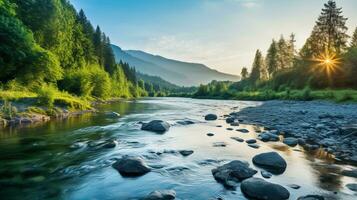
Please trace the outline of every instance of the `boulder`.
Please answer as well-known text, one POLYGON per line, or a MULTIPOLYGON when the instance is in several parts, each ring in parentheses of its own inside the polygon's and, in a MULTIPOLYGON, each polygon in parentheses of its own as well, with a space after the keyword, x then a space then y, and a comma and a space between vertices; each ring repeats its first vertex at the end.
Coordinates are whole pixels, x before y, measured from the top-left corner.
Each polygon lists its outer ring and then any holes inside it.
POLYGON ((212 169, 212 173, 214 177, 218 182, 222 183, 226 186, 228 186, 232 187, 236 186, 236 183, 248 178, 252 177, 253 175, 257 173, 257 171, 249 167, 249 165, 247 162, 243 162, 238 160, 235 160, 228 163, 218 167, 214 169, 212 169))
POLYGON ((267 153, 262 153, 257 155, 253 157, 253 163, 258 166, 263 168, 271 173, 280 174, 284 172, 287 166, 287 164, 286 162, 278 153, 274 152, 269 152, 267 153))
POLYGON ((208 114, 205 116, 205 120, 210 121, 217 120, 217 118, 218 118, 216 114, 208 114))
POLYGON ((245 143, 252 144, 253 144, 257 142, 256 139, 249 139, 245 141, 247 142, 245 143))
POLYGON ((112 166, 114 168, 123 176, 125 177, 128 176, 128 177, 133 176, 140 176, 145 174, 151 171, 151 170, 141 158, 139 157, 124 156, 124 157, 115 162, 112 166))
POLYGON ((355 192, 357 192, 357 183, 349 183, 351 184, 346 184, 346 187, 351 190, 355 192))
POLYGON ((147 123, 143 123, 141 129, 142 130, 150 131, 159 133, 163 133, 169 130, 170 126, 170 124, 164 121, 160 120, 154 120, 147 123))
POLYGON ((176 198, 176 192, 173 190, 159 190, 151 192, 147 197, 146 196, 144 200, 172 200, 176 198))
POLYGON ((297 138, 289 137, 288 138, 284 138, 283 143, 287 144, 288 146, 295 147, 298 143, 298 139, 297 138))
POLYGON ((324 197, 319 195, 305 195, 307 196, 302 196, 297 199, 298 200, 324 200, 324 197))
POLYGON ((183 156, 188 156, 194 153, 194 151, 192 150, 180 150, 179 153, 183 156))
POLYGON ((284 200, 289 198, 290 194, 288 190, 282 186, 277 184, 271 183, 268 182, 263 179, 259 178, 250 178, 248 179, 247 179, 242 182, 240 187, 243 194, 249 198, 259 200, 284 200))

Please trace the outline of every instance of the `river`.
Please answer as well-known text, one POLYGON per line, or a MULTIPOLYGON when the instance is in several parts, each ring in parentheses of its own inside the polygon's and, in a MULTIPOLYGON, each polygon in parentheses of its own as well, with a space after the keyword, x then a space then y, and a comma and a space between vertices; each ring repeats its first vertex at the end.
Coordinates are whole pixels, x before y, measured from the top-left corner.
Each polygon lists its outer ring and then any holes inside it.
MULTIPOLYGON (((45 124, 8 128, 0 130, 0 199, 102 199, 140 199, 152 191, 160 189, 175 189, 178 199, 215 199, 219 197, 226 199, 245 199, 238 186, 236 190, 225 188, 212 177, 211 169, 233 160, 241 160, 249 162, 251 166, 260 172, 260 168, 252 164, 252 157, 261 152, 276 151, 287 161, 287 169, 283 174, 275 175, 266 181, 280 184, 289 190, 291 200, 307 194, 321 194, 330 199, 356 199, 356 194, 344 187, 348 183, 352 183, 357 180, 335 172, 342 169, 350 169, 354 166, 336 164, 324 151, 306 152, 300 147, 288 147, 278 143, 265 143, 258 141, 260 148, 255 149, 231 139, 234 135, 244 139, 256 138, 257 134, 255 130, 264 128, 242 123, 238 127, 249 129, 249 133, 227 130, 231 126, 221 117, 215 121, 204 121, 204 114, 215 113, 220 116, 251 106, 260 106, 262 102, 220 100, 199 100, 183 98, 150 98, 131 101, 124 101, 99 106, 97 114, 88 114, 68 119, 51 121, 45 124), (116 159, 125 155, 134 155, 141 156, 153 170, 145 175, 134 178, 124 178, 111 166, 116 159), (146 122, 154 119, 161 119, 169 122, 172 126, 164 135, 140 130, 140 121, 146 122), (102 142, 114 138, 117 142, 116 148, 103 148, 102 142), (193 150, 194 154, 185 157, 175 152, 179 150, 193 150), (105 113, 113 111, 120 113, 121 118, 114 118, 105 113), (179 125, 177 121, 190 120, 196 123, 190 125, 179 125), (226 147, 214 147, 216 142, 224 142, 226 147), (301 189, 291 189, 288 184, 298 184, 301 189), (214 137, 208 137, 206 133, 214 133, 214 137)), ((262 177, 259 172, 254 177, 262 177)))

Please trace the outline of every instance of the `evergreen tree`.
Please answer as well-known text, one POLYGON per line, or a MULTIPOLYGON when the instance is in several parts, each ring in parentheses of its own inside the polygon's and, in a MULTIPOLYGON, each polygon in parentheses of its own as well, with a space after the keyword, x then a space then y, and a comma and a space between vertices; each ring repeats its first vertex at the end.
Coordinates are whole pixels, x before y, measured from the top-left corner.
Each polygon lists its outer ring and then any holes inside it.
POLYGON ((318 57, 322 54, 328 52, 326 53, 332 54, 334 53, 339 55, 345 51, 347 47, 347 43, 348 35, 346 34, 347 30, 346 24, 347 18, 342 16, 342 8, 337 8, 335 1, 329 0, 324 6, 310 37, 308 39, 302 50, 302 56, 307 57, 318 57))
POLYGON ((252 67, 252 70, 250 75, 249 80, 254 84, 261 79, 261 71, 263 67, 264 69, 264 60, 262 54, 260 50, 257 50, 255 56, 252 67))
POLYGON ((286 41, 282 35, 277 44, 278 50, 276 58, 277 60, 277 71, 284 69, 289 67, 289 46, 287 42, 286 41))
POLYGON ((357 46, 357 26, 353 34, 350 45, 351 48, 356 48, 357 46))
POLYGON ((278 48, 277 44, 275 40, 272 40, 272 42, 267 52, 266 61, 266 66, 268 73, 269 78, 273 77, 274 75, 278 70, 278 65, 279 67, 278 60, 278 48))
POLYGON ((294 62, 296 50, 295 49, 295 42, 296 42, 295 38, 295 34, 292 33, 290 36, 288 43, 288 52, 287 63, 287 67, 290 68, 292 67, 294 62))
POLYGON ((248 74, 248 69, 245 67, 243 67, 241 71, 241 79, 243 80, 248 78, 249 72, 248 74))
POLYGON ((116 63, 113 51, 111 47, 111 45, 109 37, 106 37, 103 46, 103 53, 104 67, 105 71, 106 71, 110 74, 112 74, 116 68, 116 63))
POLYGON ((103 50, 102 36, 102 32, 99 26, 98 25, 93 36, 93 44, 95 52, 96 58, 97 56, 97 61, 100 66, 102 66, 104 65, 103 50))

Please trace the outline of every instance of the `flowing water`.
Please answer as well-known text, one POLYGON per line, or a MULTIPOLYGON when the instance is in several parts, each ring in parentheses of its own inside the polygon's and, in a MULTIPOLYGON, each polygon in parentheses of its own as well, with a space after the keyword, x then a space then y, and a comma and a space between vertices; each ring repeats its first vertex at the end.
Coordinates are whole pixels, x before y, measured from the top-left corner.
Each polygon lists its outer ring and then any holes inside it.
MULTIPOLYGON (((204 120, 204 114, 215 113, 221 116, 251 106, 260 106, 263 102, 216 100, 197 100, 182 98, 151 98, 133 101, 125 101, 100 106, 97 114, 87 114, 69 119, 52 121, 46 124, 4 129, 0 131, 0 199, 130 199, 140 199, 152 191, 160 189, 174 189, 177 194, 177 199, 215 199, 219 197, 226 199, 245 199, 238 186, 235 190, 225 188, 213 178, 211 171, 215 167, 236 159, 250 162, 251 166, 260 172, 260 168, 253 165, 251 161, 253 156, 261 152, 276 151, 285 158, 288 164, 286 171, 280 175, 275 175, 268 181, 282 185, 290 191, 290 200, 308 194, 322 194, 331 199, 356 199, 356 194, 346 188, 344 184, 356 182, 355 179, 343 176, 338 173, 341 169, 351 169, 352 166, 337 164, 327 155, 320 151, 312 153, 306 152, 300 147, 291 148, 278 143, 265 143, 258 141, 260 149, 253 149, 245 143, 240 143, 230 138, 236 136, 246 139, 256 138, 255 130, 264 128, 242 123, 236 128, 247 128, 250 133, 243 133, 227 130, 230 125, 226 124, 222 116, 218 120, 208 122, 204 120), (124 178, 110 165, 124 155, 134 155, 141 156, 153 170, 144 176, 133 178, 124 178), (173 126, 164 135, 140 130, 140 123, 154 119, 161 119, 169 122, 173 126), (105 149, 101 144, 109 139, 114 139, 119 142, 115 148, 105 149), (194 150, 193 154, 187 157, 181 156, 176 150, 194 150), (107 111, 114 111, 121 114, 121 118, 113 118, 107 115, 107 111), (183 120, 190 120, 196 123, 190 125, 181 125, 176 122, 183 120), (225 142, 227 147, 213 147, 216 142, 225 142), (296 184, 302 187, 297 190, 289 188, 288 184, 296 184), (212 137, 206 136, 208 132, 216 134, 212 137)), ((255 177, 261 177, 260 173, 256 173, 255 177)))

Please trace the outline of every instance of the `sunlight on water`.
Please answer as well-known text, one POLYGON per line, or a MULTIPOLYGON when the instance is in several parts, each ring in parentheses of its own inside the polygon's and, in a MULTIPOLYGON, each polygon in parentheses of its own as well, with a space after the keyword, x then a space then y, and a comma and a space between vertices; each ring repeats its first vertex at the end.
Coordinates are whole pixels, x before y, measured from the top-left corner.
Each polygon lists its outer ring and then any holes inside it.
POLYGON ((207 199, 221 197, 228 199, 244 199, 239 187, 235 190, 228 190, 214 180, 210 169, 236 159, 250 162, 251 166, 259 171, 255 176, 260 177, 260 168, 254 166, 251 161, 253 156, 261 152, 276 151, 285 158, 288 164, 287 170, 282 175, 274 175, 269 181, 285 186, 291 192, 291 199, 308 194, 327 194, 333 199, 353 199, 352 193, 343 186, 355 180, 339 175, 339 171, 350 166, 334 164, 333 160, 330 155, 322 151, 306 152, 298 146, 292 148, 280 142, 268 143, 258 142, 260 149, 250 148, 245 142, 241 143, 230 138, 239 137, 245 139, 251 139, 257 136, 256 130, 264 128, 242 123, 233 129, 248 129, 250 133, 242 133, 235 130, 226 130, 230 127, 222 116, 250 106, 260 106, 262 102, 250 102, 211 100, 196 100, 180 98, 170 98, 129 101, 100 106, 99 113, 61 121, 51 122, 45 125, 33 127, 12 128, 1 130, 0 151, 0 183, 1 187, 0 196, 16 199, 56 198, 71 199, 139 199, 154 190, 161 189, 174 189, 179 199, 207 199), (152 172, 137 178, 124 178, 110 166, 116 159, 124 155, 139 155, 153 168, 152 172), (148 121, 154 119, 162 119, 173 125, 166 134, 156 134, 140 130, 140 122, 148 121), (218 121, 206 122, 203 116, 209 113, 215 113, 221 116, 218 121), (101 148, 108 139, 113 139, 117 141, 117 147, 110 149, 101 148), (114 111, 119 113, 123 116, 117 120, 106 116, 105 111, 114 111), (194 150, 193 154, 187 157, 180 156, 177 150, 194 150), (180 125, 177 121, 190 120, 196 123, 192 125, 180 125), (297 184, 301 186, 300 190, 289 189, 288 184, 297 184), (225 147, 215 147, 214 144, 225 144, 225 147), (213 133, 214 137, 208 137, 206 133, 213 133), (18 188, 22 188, 22 193, 18 193, 18 188))

